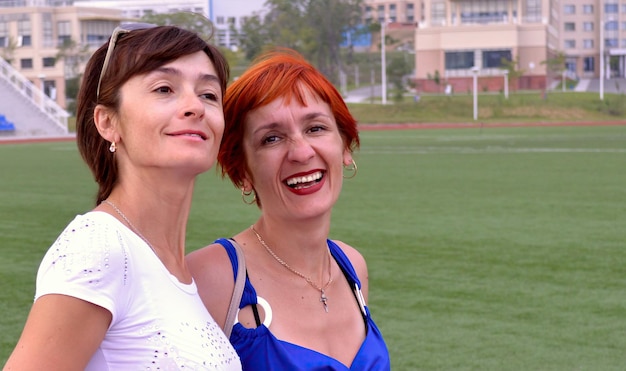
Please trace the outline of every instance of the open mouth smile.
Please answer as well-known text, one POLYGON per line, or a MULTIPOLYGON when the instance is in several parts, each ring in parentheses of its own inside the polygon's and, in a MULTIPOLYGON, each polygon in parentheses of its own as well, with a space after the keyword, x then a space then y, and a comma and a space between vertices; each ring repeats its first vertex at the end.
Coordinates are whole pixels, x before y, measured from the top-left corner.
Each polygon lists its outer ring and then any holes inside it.
POLYGON ((320 182, 324 175, 324 172, 318 171, 311 174, 304 176, 295 177, 289 178, 285 181, 286 185, 294 189, 301 189, 305 188, 310 187, 320 182))

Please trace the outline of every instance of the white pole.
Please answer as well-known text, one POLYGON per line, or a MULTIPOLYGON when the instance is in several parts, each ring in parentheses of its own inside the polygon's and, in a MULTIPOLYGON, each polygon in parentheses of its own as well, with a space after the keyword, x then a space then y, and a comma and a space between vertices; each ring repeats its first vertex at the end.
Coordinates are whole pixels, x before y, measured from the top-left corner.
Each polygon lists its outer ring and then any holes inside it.
POLYGON ((504 71, 504 91, 505 99, 508 99, 509 95, 508 82, 508 70, 506 71, 504 71))
POLYGON ((478 70, 477 66, 472 68, 473 76, 473 120, 477 120, 478 113, 477 112, 477 78, 478 70))
POLYGON ((600 100, 603 100, 604 96, 604 22, 602 19, 600 22, 600 58, 599 56, 600 62, 600 81, 599 79, 600 85, 599 91, 600 93, 600 100))
POLYGON ((387 102, 387 93, 386 70, 386 63, 385 40, 385 26, 386 20, 381 21, 381 73, 382 95, 382 103, 384 106, 387 102))

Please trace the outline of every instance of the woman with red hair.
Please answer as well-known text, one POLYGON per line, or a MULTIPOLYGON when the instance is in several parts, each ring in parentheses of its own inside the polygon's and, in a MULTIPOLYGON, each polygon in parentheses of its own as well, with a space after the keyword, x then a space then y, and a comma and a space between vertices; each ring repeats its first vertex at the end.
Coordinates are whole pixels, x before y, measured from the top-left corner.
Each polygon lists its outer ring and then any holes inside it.
POLYGON ((218 157, 222 170, 241 191, 243 202, 259 206, 261 215, 253 225, 234 236, 232 240, 224 239, 188 255, 187 261, 204 303, 217 321, 230 335, 230 340, 241 357, 243 369, 302 370, 389 370, 390 364, 387 347, 367 308, 368 276, 366 262, 356 249, 343 242, 329 239, 332 209, 340 195, 343 179, 354 176, 357 169, 352 154, 360 144, 356 123, 335 87, 318 71, 292 50, 279 50, 265 55, 228 88, 224 98, 225 130, 218 157), (234 323, 227 323, 228 303, 233 295, 238 265, 234 244, 238 244, 245 258, 245 284, 234 323))

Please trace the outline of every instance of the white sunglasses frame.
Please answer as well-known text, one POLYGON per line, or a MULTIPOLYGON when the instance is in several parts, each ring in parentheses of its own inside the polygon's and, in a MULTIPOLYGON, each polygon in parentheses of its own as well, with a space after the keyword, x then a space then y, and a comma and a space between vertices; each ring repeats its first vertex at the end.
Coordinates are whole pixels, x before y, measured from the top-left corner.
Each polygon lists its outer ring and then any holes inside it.
POLYGON ((109 41, 107 50, 98 81, 97 92, 96 98, 99 99, 101 83, 106 72, 114 49, 121 35, 123 35, 131 32, 137 30, 147 29, 156 27, 158 26, 154 24, 144 23, 125 23, 115 28, 113 32, 109 41))

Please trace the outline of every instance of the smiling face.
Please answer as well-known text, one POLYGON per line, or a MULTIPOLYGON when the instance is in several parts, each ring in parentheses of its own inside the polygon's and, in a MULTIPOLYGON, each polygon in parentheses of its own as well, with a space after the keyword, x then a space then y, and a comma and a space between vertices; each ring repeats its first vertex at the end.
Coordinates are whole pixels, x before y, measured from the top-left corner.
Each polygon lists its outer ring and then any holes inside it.
POLYGON ((207 170, 214 164, 224 128, 224 120, 220 82, 209 58, 204 52, 200 51, 179 58, 148 73, 134 76, 125 83, 120 90, 121 102, 118 115, 114 115, 111 120, 113 129, 109 141, 115 140, 118 148, 116 155, 120 169, 132 169, 138 171, 145 169, 172 169, 196 175, 207 170))
POLYGON ((244 146, 248 171, 244 184, 247 190, 254 189, 261 202, 264 213, 287 218, 308 218, 330 213, 341 191, 343 176, 343 164, 348 164, 352 162, 351 152, 346 148, 329 105, 316 97, 307 89, 303 87, 306 106, 301 105, 295 98, 287 103, 284 98, 279 98, 255 110, 249 112, 245 121, 244 146))

